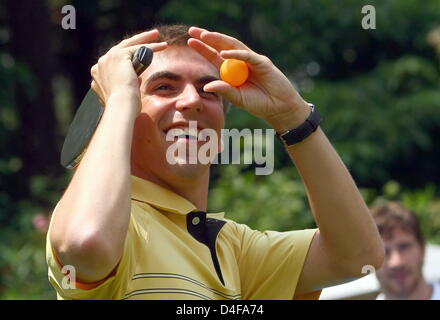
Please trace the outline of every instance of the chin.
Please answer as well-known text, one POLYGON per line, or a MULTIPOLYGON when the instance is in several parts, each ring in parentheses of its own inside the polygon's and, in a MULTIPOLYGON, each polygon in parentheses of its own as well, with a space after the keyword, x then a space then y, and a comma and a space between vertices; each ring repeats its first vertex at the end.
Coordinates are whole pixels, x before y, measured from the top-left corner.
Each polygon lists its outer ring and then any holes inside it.
POLYGON ((176 159, 176 164, 172 165, 168 164, 169 170, 175 176, 181 178, 192 179, 196 179, 205 176, 208 171, 209 173, 209 165, 206 165, 198 163, 194 164, 190 164, 182 159, 176 159))

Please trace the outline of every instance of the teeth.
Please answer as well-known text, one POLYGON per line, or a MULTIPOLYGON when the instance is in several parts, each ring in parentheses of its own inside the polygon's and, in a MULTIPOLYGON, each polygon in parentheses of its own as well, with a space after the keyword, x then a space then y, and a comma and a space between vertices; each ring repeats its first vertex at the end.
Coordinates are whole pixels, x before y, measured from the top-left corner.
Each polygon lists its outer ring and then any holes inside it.
POLYGON ((177 128, 174 128, 170 129, 167 133, 167 135, 171 135, 171 136, 180 138, 183 137, 185 138, 188 137, 197 139, 198 137, 198 132, 197 128, 191 127, 181 127, 177 128))

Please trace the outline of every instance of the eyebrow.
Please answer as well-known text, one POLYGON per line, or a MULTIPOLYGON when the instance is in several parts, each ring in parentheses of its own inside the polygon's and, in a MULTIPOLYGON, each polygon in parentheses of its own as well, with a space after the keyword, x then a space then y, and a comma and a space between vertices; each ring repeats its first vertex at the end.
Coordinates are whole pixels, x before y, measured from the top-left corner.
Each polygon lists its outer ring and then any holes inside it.
MULTIPOLYGON (((167 79, 177 81, 183 80, 181 76, 175 73, 168 71, 160 71, 153 74, 147 79, 147 83, 150 83, 157 80, 162 79, 167 79)), ((219 80, 219 78, 214 76, 209 75, 205 75, 196 80, 197 85, 198 84, 204 84, 208 83, 212 81, 219 80)))
POLYGON ((180 76, 177 74, 167 71, 160 71, 153 74, 147 79, 147 83, 155 81, 159 79, 168 79, 177 81, 181 80, 181 76, 180 76))

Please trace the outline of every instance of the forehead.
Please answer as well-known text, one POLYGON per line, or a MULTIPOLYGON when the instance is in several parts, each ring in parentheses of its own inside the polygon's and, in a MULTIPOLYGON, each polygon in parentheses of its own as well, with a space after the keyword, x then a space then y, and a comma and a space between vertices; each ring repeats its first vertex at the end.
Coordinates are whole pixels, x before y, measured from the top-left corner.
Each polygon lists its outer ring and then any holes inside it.
POLYGON ((408 231, 398 227, 395 227, 389 235, 385 237, 382 237, 384 242, 385 246, 390 246, 397 245, 401 243, 413 242, 417 242, 417 240, 414 234, 408 231))
POLYGON ((142 79, 147 79, 156 72, 168 71, 179 75, 183 77, 194 78, 199 78, 203 76, 208 76, 219 77, 219 71, 212 64, 193 49, 187 46, 171 46, 164 50, 154 53, 153 59, 151 64, 142 75, 142 79))

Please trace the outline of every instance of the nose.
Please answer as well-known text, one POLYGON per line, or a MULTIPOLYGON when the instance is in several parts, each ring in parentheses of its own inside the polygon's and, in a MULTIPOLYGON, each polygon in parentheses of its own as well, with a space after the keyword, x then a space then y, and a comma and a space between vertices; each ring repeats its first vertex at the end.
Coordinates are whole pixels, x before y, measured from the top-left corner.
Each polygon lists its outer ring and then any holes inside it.
POLYGON ((402 257, 398 250, 392 250, 389 255, 387 263, 389 269, 390 268, 397 268, 401 266, 403 261, 402 258, 402 257))
POLYGON ((184 89, 178 98, 178 100, 176 104, 176 109, 180 111, 190 111, 201 112, 203 109, 203 102, 201 97, 199 93, 196 88, 192 85, 188 84, 184 89))

